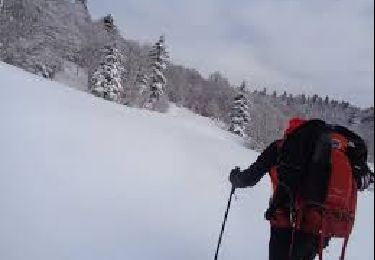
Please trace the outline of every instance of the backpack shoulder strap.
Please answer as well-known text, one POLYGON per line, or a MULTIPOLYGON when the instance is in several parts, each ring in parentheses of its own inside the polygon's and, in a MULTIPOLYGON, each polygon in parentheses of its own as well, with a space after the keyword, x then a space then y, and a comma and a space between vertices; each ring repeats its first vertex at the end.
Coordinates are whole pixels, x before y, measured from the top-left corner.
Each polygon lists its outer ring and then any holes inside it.
POLYGON ((335 132, 340 134, 345 137, 348 141, 348 145, 346 153, 353 169, 353 173, 354 177, 358 180, 361 176, 368 174, 368 167, 367 163, 368 157, 368 151, 367 146, 364 140, 358 135, 344 126, 336 125, 331 125, 331 129, 335 132))

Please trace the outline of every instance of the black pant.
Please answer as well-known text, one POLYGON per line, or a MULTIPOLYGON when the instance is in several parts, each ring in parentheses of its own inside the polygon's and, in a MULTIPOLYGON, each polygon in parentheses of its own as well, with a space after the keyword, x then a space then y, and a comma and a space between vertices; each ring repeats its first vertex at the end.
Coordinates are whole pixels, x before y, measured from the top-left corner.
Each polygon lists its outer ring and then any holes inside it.
MULTIPOLYGON (((292 249, 292 257, 290 257, 290 253, 292 240, 292 229, 290 228, 283 229, 277 228, 271 228, 271 235, 269 245, 269 260, 314 260, 315 256, 319 253, 319 241, 317 237, 313 235, 304 233, 300 231, 296 231, 294 237, 294 245, 292 249)), ((324 247, 328 246, 329 238, 324 243, 324 247)))

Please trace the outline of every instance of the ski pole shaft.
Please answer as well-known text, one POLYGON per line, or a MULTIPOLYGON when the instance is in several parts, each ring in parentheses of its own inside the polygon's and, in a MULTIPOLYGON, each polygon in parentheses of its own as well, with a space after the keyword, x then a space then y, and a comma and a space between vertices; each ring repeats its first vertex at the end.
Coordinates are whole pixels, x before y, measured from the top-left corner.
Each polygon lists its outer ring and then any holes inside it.
POLYGON ((221 227, 221 231, 220 234, 216 251, 214 260, 215 259, 216 260, 218 259, 219 250, 221 245, 222 239, 224 232, 226 223, 228 216, 229 211, 231 204, 232 198, 235 191, 235 189, 232 185, 232 187, 229 199, 227 205, 227 207, 225 213, 223 222, 221 227))

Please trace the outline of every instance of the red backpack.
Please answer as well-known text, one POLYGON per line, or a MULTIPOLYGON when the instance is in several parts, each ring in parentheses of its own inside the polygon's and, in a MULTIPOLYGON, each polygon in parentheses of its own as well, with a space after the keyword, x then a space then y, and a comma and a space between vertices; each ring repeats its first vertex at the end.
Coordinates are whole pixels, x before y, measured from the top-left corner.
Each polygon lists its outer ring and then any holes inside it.
MULTIPOLYGON (((319 252, 319 259, 323 260, 323 244, 325 239, 334 237, 339 238, 344 238, 344 242, 340 259, 343 260, 345 256, 345 252, 354 223, 357 203, 357 184, 354 175, 353 158, 357 151, 365 151, 361 157, 364 164, 367 160, 367 149, 362 139, 352 132, 345 128, 340 126, 327 126, 324 132, 325 137, 317 141, 317 146, 324 147, 325 151, 316 153, 322 158, 316 158, 312 161, 320 165, 316 168, 312 162, 307 169, 303 169, 307 172, 298 190, 295 195, 294 210, 294 216, 286 209, 277 209, 275 217, 271 222, 271 226, 283 228, 292 226, 294 230, 299 230, 318 236, 320 241, 319 252), (327 171, 324 189, 324 195, 318 199, 314 199, 314 196, 309 196, 309 191, 315 192, 315 184, 321 182, 322 175, 317 174, 321 168, 322 162, 326 165, 325 170, 327 171)), ((278 186, 277 166, 271 170, 270 174, 274 189, 278 186)), ((280 150, 286 140, 279 142, 280 150)), ((302 123, 299 127, 303 127, 302 123)))
MULTIPOLYGON (((348 243, 349 237, 352 231, 355 219, 357 200, 357 184, 353 175, 351 162, 347 154, 349 143, 348 139, 344 135, 333 132, 330 135, 332 146, 330 154, 331 165, 330 174, 325 200, 321 203, 316 203, 313 201, 308 201, 297 193, 295 205, 296 217, 295 228, 318 236, 320 240, 319 247, 319 259, 323 260, 323 241, 327 238, 335 237, 338 238, 344 238, 344 242, 340 259, 343 260, 345 256, 345 251, 348 243)), ((305 183, 303 186, 310 185, 305 183)))

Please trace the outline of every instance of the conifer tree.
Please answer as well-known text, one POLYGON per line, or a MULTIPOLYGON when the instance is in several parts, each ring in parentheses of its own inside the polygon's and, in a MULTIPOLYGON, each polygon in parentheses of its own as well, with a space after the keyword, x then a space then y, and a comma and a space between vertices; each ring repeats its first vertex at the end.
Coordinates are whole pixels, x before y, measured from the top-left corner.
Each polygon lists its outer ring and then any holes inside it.
POLYGON ((121 95, 123 91, 121 82, 124 69, 122 64, 123 60, 123 57, 119 51, 115 48, 106 45, 103 49, 103 59, 96 71, 93 74, 91 81, 91 93, 97 96, 102 97, 108 100, 119 102, 121 95))
POLYGON ((117 28, 115 27, 113 15, 109 14, 103 18, 102 22, 106 33, 108 37, 106 42, 103 48, 99 51, 100 60, 99 64, 95 67, 91 77, 90 78, 90 86, 91 93, 97 96, 105 98, 105 99, 117 102, 121 102, 125 97, 125 93, 124 89, 122 85, 125 69, 123 65, 124 61, 124 57, 123 56, 118 49, 115 38, 117 28))
POLYGON ((287 93, 288 92, 284 91, 281 97, 284 102, 287 98, 287 93))
POLYGON ((327 105, 329 105, 330 99, 329 101, 329 97, 328 94, 325 98, 324 103, 327 105))
POLYGON ((149 86, 150 88, 150 94, 148 102, 145 107, 154 110, 157 102, 159 102, 161 98, 165 92, 165 87, 167 82, 166 78, 164 74, 166 70, 169 58, 167 50, 166 52, 165 40, 164 36, 161 36, 158 42, 155 43, 150 52, 150 58, 152 62, 152 68, 149 86))
POLYGON ((103 23, 106 30, 106 31, 111 32, 113 32, 115 30, 114 19, 112 15, 110 14, 109 14, 103 18, 103 23))
POLYGON ((319 96, 316 94, 315 93, 312 97, 312 102, 313 104, 317 103, 318 99, 319 96))
POLYGON ((245 91, 246 89, 246 83, 242 82, 237 95, 235 96, 230 117, 231 117, 231 124, 229 130, 230 131, 242 137, 245 137, 246 135, 245 131, 247 123, 249 122, 248 101, 245 91))

